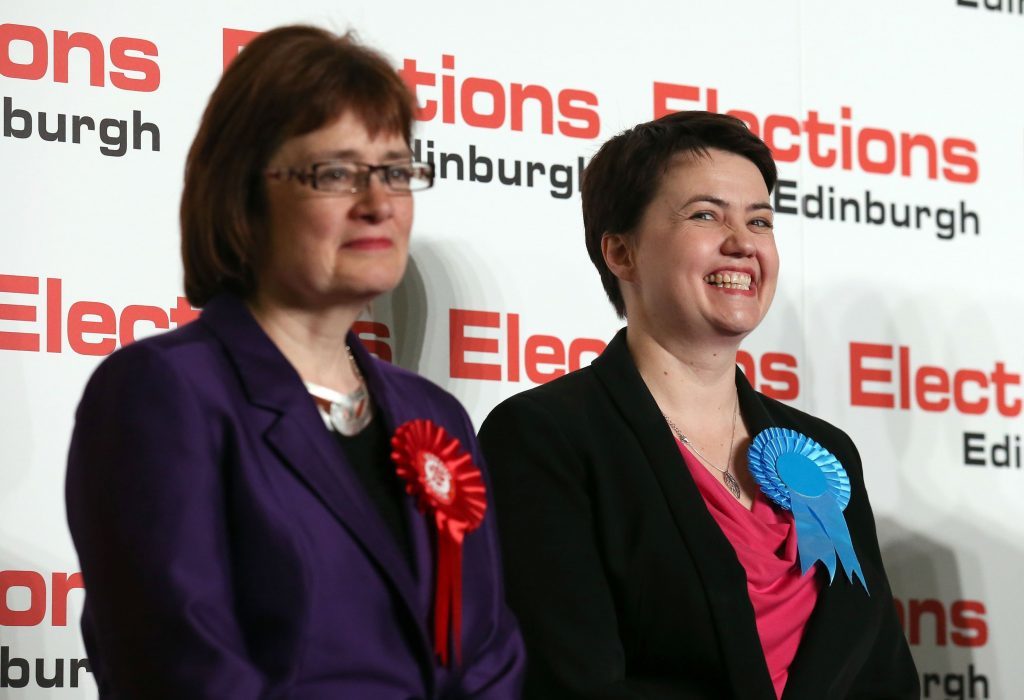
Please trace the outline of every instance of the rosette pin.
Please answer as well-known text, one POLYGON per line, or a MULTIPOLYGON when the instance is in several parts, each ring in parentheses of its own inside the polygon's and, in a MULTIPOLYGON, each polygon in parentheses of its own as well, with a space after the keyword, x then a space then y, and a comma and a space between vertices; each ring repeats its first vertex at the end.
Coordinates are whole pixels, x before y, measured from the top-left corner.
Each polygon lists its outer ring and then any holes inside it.
POLYGON ((754 439, 748 452, 749 469, 755 480, 768 498, 781 507, 792 511, 796 528, 801 571, 805 573, 819 560, 829 571, 830 582, 834 580, 837 556, 851 584, 856 576, 867 592, 867 585, 853 546, 843 512, 849 503, 851 493, 849 477, 836 457, 814 440, 794 430, 772 427, 761 432, 754 439))
POLYGON ((417 419, 401 424, 391 439, 392 457, 398 474, 405 482, 407 492, 416 498, 419 510, 433 515, 437 533, 437 550, 434 616, 434 649, 443 665, 449 665, 449 647, 454 647, 456 664, 460 662, 461 650, 462 588, 462 548, 465 535, 480 526, 486 511, 486 489, 480 472, 460 443, 443 428, 428 420, 417 419))

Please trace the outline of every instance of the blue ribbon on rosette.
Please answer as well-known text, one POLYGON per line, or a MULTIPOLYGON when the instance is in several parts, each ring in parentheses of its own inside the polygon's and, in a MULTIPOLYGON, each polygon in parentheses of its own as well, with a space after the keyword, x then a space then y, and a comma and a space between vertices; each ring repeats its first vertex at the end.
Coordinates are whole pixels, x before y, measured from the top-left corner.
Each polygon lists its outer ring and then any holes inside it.
POLYGON ((798 551, 802 573, 806 573, 818 560, 827 567, 832 582, 835 576, 837 556, 851 584, 856 576, 867 592, 867 586, 842 512, 847 507, 851 494, 849 477, 837 458, 813 439, 791 429, 772 427, 764 430, 755 437, 748 451, 749 470, 762 490, 774 503, 793 513, 797 533, 798 551))

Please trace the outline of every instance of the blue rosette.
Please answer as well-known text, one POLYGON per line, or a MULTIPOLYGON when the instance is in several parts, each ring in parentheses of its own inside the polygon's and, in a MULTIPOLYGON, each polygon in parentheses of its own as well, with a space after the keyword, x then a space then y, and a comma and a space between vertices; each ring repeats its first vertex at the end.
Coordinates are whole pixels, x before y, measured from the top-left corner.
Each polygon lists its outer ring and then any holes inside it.
POLYGON ((837 557, 851 583, 856 577, 867 592, 866 581, 853 548, 850 534, 842 513, 850 501, 851 491, 849 477, 836 457, 814 440, 794 430, 774 427, 764 430, 755 437, 748 451, 749 470, 765 495, 780 507, 793 512, 797 535, 799 557, 802 573, 806 573, 816 562, 821 561, 829 572, 830 582, 834 581, 837 557))

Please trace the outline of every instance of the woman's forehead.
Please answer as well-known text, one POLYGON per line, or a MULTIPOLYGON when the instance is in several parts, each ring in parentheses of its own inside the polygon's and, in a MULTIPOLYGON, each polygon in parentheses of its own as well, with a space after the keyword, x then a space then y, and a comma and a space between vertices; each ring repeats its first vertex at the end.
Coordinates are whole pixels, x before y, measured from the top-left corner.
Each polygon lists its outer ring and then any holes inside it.
POLYGON ((280 156, 325 159, 362 160, 369 159, 379 160, 383 159, 392 160, 410 157, 411 151, 402 134, 391 130, 370 127, 361 119, 349 111, 310 132, 290 138, 283 143, 278 152, 280 156))
POLYGON ((660 180, 659 189, 662 194, 690 197, 704 195, 710 198, 730 201, 737 198, 766 198, 767 188, 762 174, 755 164, 745 157, 734 153, 717 149, 710 149, 706 151, 692 151, 682 152, 673 157, 660 180))

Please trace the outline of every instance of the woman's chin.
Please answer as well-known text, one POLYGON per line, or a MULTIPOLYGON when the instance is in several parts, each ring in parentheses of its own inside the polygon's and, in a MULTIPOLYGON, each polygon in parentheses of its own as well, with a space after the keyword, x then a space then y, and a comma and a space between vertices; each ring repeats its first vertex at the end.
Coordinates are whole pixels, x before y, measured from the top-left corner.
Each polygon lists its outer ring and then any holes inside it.
POLYGON ((720 319, 713 323, 713 327, 722 338, 741 340, 755 330, 760 323, 761 317, 740 316, 720 319))
POLYGON ((330 287, 330 295, 336 298, 371 299, 377 296, 391 292, 397 287, 402 278, 398 271, 380 272, 380 274, 368 275, 338 281, 330 287))

